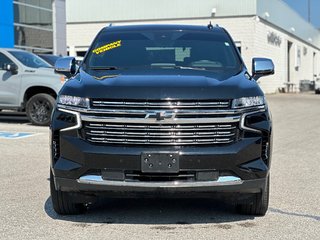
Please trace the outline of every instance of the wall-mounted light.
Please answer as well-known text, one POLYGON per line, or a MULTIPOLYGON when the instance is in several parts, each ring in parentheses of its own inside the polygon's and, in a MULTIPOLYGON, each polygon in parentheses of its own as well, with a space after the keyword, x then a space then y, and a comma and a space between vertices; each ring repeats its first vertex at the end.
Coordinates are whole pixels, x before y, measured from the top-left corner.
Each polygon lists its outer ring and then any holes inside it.
POLYGON ((294 27, 292 27, 289 29, 293 32, 295 32, 296 31, 294 27))
POLYGON ((266 18, 269 18, 270 16, 269 12, 265 12, 264 15, 266 18))
POLYGON ((212 8, 211 12, 212 14, 216 14, 217 9, 216 8, 212 8))

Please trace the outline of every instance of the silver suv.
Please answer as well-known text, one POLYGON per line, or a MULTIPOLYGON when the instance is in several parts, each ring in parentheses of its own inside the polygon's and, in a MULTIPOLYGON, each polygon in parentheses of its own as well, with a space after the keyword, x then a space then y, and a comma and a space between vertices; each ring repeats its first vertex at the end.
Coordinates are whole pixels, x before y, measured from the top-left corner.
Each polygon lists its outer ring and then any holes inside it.
POLYGON ((7 109, 22 111, 26 111, 28 117, 32 124, 39 125, 49 125, 51 113, 54 107, 57 94, 65 81, 64 77, 58 74, 54 73, 54 69, 47 63, 39 57, 32 53, 16 49, 0 49, 0 110, 7 109))

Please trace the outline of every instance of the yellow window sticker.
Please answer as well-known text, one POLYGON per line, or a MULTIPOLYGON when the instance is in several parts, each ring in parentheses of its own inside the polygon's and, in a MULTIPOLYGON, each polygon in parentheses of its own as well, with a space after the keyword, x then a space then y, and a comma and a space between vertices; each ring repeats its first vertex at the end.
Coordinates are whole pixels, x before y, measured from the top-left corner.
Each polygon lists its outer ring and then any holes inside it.
POLYGON ((102 53, 107 51, 121 46, 121 40, 117 40, 119 41, 112 42, 105 45, 97 48, 92 51, 93 53, 98 54, 102 53))

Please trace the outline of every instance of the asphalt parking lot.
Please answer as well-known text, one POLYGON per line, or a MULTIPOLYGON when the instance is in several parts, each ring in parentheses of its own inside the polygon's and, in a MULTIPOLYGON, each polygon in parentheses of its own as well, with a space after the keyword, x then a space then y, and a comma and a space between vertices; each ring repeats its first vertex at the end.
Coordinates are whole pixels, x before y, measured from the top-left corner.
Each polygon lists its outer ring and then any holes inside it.
POLYGON ((0 113, 0 239, 183 239, 319 239, 320 233, 320 150, 320 95, 308 94, 283 94, 267 96, 273 117, 274 127, 274 137, 273 158, 271 174, 271 190, 269 210, 265 217, 242 216, 235 214, 231 205, 207 199, 169 199, 165 200, 157 199, 117 199, 101 201, 84 215, 76 216, 59 216, 53 211, 49 193, 49 133, 48 128, 31 126, 23 115, 16 115, 13 121, 6 113, 0 113), (14 134, 18 132, 35 134, 30 136, 14 134))

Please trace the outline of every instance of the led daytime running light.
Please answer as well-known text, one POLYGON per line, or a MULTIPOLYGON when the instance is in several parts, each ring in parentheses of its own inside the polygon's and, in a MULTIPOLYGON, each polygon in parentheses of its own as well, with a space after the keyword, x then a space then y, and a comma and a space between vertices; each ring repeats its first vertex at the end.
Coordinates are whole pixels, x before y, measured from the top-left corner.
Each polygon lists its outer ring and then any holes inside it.
POLYGON ((265 105, 265 97, 263 96, 256 96, 254 97, 245 97, 237 99, 234 99, 232 104, 232 108, 245 108, 257 106, 265 105))
POLYGON ((85 107, 85 108, 89 107, 89 100, 88 98, 76 97, 78 96, 61 95, 58 99, 58 104, 71 106, 80 107, 85 107))

